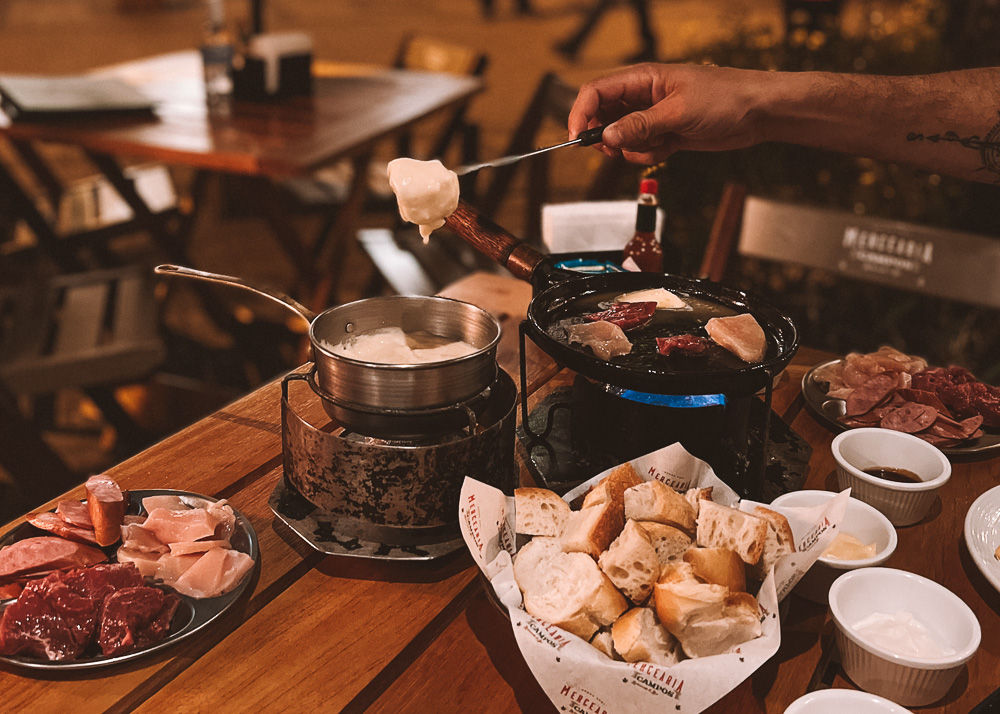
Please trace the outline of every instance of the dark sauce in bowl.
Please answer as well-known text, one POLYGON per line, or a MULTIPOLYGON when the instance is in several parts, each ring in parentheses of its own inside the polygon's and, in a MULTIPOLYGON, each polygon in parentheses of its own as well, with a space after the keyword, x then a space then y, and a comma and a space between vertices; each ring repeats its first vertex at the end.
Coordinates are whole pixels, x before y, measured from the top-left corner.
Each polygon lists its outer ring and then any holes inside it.
MULTIPOLYGON (((682 372, 722 371, 745 368, 750 364, 710 340, 706 351, 696 355, 687 355, 676 351, 665 357, 658 352, 656 338, 680 335, 693 335, 709 338, 704 326, 710 318, 738 315, 741 311, 701 297, 687 295, 678 291, 671 291, 687 303, 688 309, 657 309, 652 319, 645 325, 626 331, 625 335, 633 346, 629 354, 612 357, 610 361, 619 365, 641 369, 652 369, 682 372)), ((606 310, 622 293, 618 291, 604 291, 584 295, 554 310, 552 314, 553 321, 547 331, 550 337, 586 354, 591 354, 590 348, 580 343, 568 341, 566 326, 587 322, 586 315, 606 310)), ((775 346, 769 341, 766 360, 775 354, 775 346)))
POLYGON ((868 469, 864 469, 863 472, 871 476, 896 483, 921 483, 924 481, 918 475, 905 469, 874 467, 868 469))

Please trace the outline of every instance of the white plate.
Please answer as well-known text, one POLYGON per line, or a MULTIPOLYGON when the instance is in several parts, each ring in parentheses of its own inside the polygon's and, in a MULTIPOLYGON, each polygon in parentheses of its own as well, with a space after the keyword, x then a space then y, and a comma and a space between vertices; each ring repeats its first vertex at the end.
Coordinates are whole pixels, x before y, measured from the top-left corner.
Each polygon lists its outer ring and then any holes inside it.
POLYGON ((1000 545, 1000 486, 996 486, 979 496, 970 507, 965 520, 964 533, 966 545, 978 568, 996 589, 1000 592, 1000 563, 995 554, 996 550, 1000 545))

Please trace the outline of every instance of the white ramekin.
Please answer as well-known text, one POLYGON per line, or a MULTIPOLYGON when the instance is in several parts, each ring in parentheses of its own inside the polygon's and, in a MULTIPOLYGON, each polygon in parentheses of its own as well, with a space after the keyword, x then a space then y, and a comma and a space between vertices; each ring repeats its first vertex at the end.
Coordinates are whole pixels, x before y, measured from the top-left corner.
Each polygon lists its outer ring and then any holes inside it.
MULTIPOLYGON (((826 604, 828 600, 828 591, 834 580, 845 571, 883 565, 893 553, 897 544, 896 530, 886 516, 870 505, 851 497, 838 530, 855 536, 864 543, 875 543, 876 555, 864 559, 848 560, 820 557, 803 576, 794 589, 795 593, 814 602, 826 604)), ((816 507, 837 496, 834 492, 815 490, 792 491, 772 501, 772 506, 799 507, 816 507)))
POLYGON ((856 428, 839 434, 833 441, 831 448, 837 465, 838 481, 841 489, 852 488, 852 497, 870 504, 886 515, 894 526, 913 525, 926 515, 938 491, 950 478, 951 466, 946 456, 936 447, 911 434, 880 428, 856 428), (875 468, 905 469, 921 477, 921 483, 897 483, 865 474, 864 470, 875 468))
POLYGON ((907 709, 887 699, 870 693, 847 689, 827 689, 811 692, 797 699, 785 710, 784 714, 844 714, 848 712, 852 714, 911 714, 907 709))
POLYGON ((961 599, 940 584, 921 576, 901 570, 886 568, 865 568, 842 574, 830 587, 829 602, 836 629, 835 635, 845 673, 860 688, 906 706, 928 705, 939 700, 946 694, 966 662, 974 655, 981 641, 981 628, 973 612, 961 599), (935 640, 955 651, 953 655, 935 658, 921 658, 898 655, 859 636, 853 626, 874 612, 893 614, 900 611, 909 612, 926 627, 935 640))

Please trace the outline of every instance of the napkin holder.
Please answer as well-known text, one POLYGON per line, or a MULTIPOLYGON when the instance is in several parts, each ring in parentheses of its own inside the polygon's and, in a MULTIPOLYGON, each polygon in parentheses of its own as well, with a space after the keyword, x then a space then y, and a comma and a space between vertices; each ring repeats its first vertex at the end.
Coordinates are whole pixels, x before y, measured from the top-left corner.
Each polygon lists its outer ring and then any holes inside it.
POLYGON ((233 67, 233 96, 239 100, 260 101, 312 94, 312 44, 310 38, 302 33, 267 33, 253 36, 249 41, 246 51, 242 58, 242 66, 233 67))

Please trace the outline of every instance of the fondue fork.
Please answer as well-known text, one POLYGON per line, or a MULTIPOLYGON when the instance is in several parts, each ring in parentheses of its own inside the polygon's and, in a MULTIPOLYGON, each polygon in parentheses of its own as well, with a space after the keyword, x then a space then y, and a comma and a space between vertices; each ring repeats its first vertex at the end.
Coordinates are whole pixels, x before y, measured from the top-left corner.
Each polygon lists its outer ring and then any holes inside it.
POLYGON ((462 166, 452 169, 456 175, 461 176, 478 171, 484 168, 495 168, 515 163, 523 159, 557 149, 574 145, 589 146, 600 142, 605 126, 599 126, 581 132, 576 139, 551 146, 537 149, 527 153, 506 156, 487 162, 462 166))

